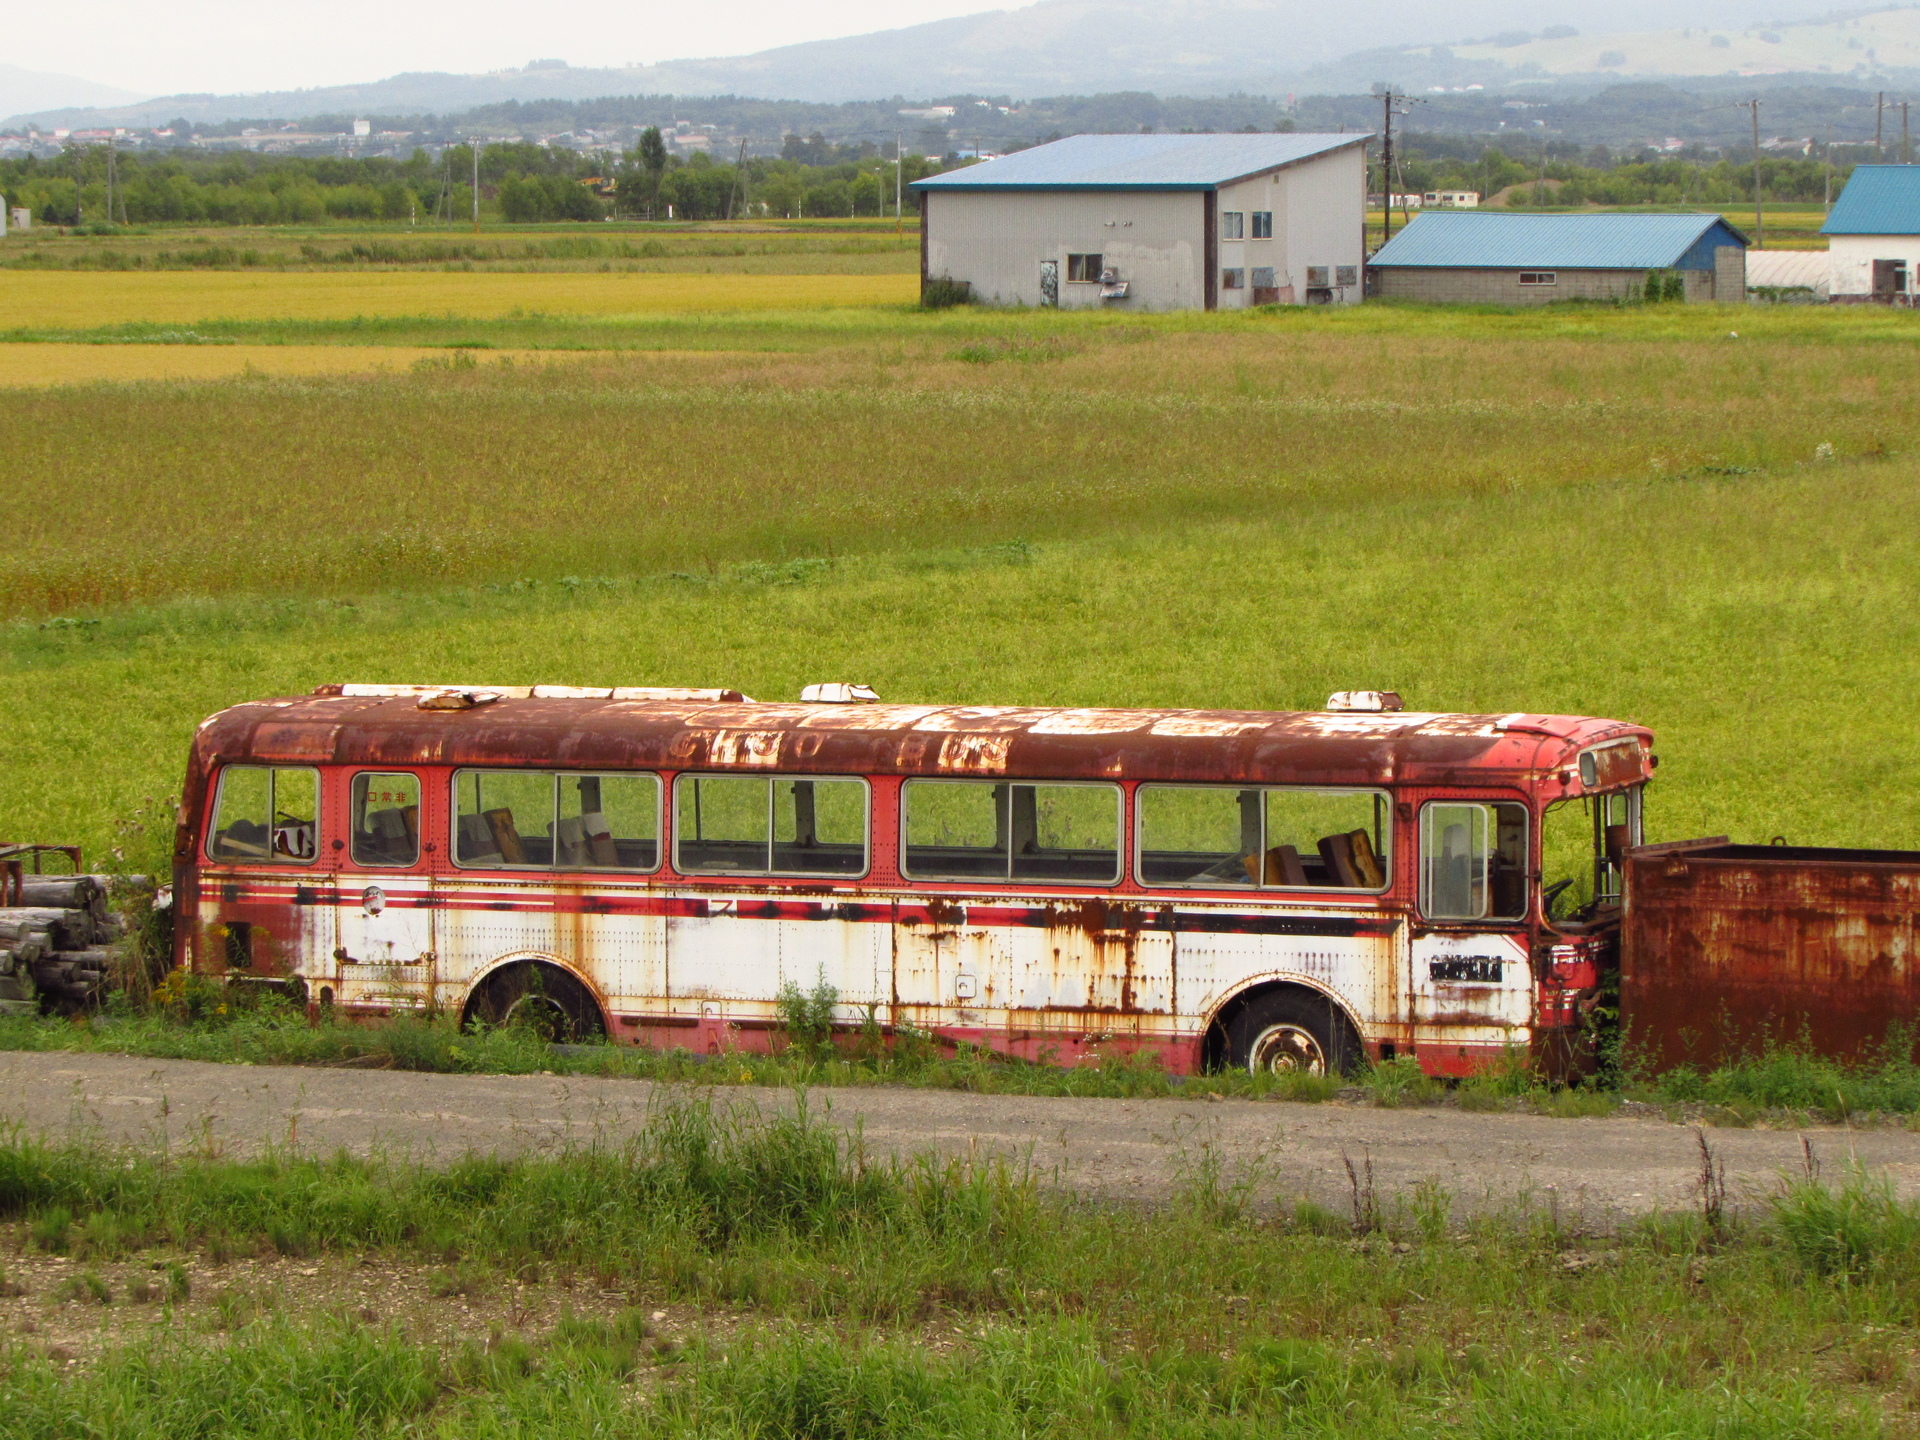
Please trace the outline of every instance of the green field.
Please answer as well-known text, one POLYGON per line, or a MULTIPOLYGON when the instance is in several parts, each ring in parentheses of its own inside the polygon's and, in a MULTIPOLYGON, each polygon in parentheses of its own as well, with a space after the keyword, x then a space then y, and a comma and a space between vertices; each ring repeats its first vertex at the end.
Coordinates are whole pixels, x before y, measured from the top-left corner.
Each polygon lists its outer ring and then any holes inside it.
POLYGON ((893 699, 1133 705, 1316 706, 1332 688, 1395 687, 1422 709, 1575 711, 1644 720, 1661 735, 1652 834, 1920 845, 1914 793, 1920 750, 1907 716, 1916 628, 1915 316, 1891 312, 1642 307, 1480 313, 1373 306, 1351 312, 1155 318, 905 311, 306 322, 302 336, 624 345, 624 352, 503 368, 446 364, 393 377, 97 386, 0 393, 10 467, 28 480, 0 556, 0 679, 9 719, 0 765, 0 835, 110 844, 119 818, 176 788, 193 723, 221 705, 347 678, 735 685, 777 699, 820 677, 868 680, 893 699))

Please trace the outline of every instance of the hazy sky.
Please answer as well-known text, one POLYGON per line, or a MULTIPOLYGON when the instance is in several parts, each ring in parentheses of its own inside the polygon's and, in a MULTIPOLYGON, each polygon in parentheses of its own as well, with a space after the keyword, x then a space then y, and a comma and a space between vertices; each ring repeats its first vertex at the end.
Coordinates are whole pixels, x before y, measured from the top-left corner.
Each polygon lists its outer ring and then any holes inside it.
POLYGON ((739 54, 799 41, 848 35, 992 9, 1013 8, 1022 0, 732 0, 726 6, 683 0, 612 3, 608 0, 573 0, 564 4, 508 3, 502 0, 396 0, 170 0, 170 4, 124 0, 58 0, 54 3, 22 3, 6 26, 0 61, 31 70, 70 74, 144 93, 247 92, 369 81, 407 70, 485 72, 550 57, 585 66, 739 54))

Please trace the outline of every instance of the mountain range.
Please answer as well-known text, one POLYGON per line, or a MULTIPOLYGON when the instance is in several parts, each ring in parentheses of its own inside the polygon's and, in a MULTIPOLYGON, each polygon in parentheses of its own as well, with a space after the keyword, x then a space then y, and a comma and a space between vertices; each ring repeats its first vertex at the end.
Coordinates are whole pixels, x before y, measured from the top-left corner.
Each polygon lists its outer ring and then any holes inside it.
POLYGON ((1624 76, 1823 74, 1854 80, 1920 71, 1920 10, 1909 8, 1815 15, 1821 0, 1460 0, 1443 8, 1422 0, 1380 0, 1364 14, 1310 0, 1041 0, 1035 4, 852 37, 809 42, 743 55, 609 69, 572 67, 553 60, 482 75, 412 73, 364 84, 246 95, 173 95, 139 101, 74 92, 61 109, 22 100, 44 78, 0 67, 0 113, 15 112, 9 126, 161 125, 179 118, 206 125, 238 119, 293 120, 312 115, 443 115, 510 101, 573 100, 633 94, 731 95, 829 102, 890 96, 991 95, 1011 98, 1129 90, 1174 94, 1363 92, 1376 81, 1434 89, 1553 82, 1565 87, 1614 83, 1624 76))

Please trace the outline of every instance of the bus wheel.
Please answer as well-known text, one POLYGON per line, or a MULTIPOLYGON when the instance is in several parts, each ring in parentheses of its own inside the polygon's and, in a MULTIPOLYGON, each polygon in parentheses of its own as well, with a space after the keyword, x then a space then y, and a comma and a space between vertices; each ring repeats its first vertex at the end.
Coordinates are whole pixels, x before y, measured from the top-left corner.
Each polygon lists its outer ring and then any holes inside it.
POLYGON ((1346 1074, 1356 1067, 1362 1055, 1360 1040, 1351 1023, 1331 1000, 1305 991, 1291 990, 1260 996, 1243 1006, 1226 1027, 1228 1064, 1255 1074, 1305 1073, 1318 1076, 1346 1074))
POLYGON ((480 1023, 493 1027, 526 1026, 552 1042, 575 1042, 605 1035, 605 1023, 596 1001, 576 978, 556 966, 525 962, 504 966, 485 979, 468 1003, 462 1025, 480 1023))

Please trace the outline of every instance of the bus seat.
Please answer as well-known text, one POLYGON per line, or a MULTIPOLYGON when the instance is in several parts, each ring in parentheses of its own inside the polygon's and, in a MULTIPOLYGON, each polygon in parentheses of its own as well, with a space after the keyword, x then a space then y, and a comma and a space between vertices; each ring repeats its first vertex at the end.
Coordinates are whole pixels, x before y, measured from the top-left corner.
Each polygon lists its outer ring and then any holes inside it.
POLYGON ((482 812, 482 817, 488 826, 496 849, 505 863, 517 865, 526 863, 525 852, 510 808, 502 807, 482 812))
POLYGON ((578 816, 560 819, 552 828, 554 864, 565 866, 578 866, 586 864, 588 859, 588 849, 584 820, 578 816))
POLYGON ((1341 888, 1359 888, 1360 882, 1352 857, 1353 843, 1351 833, 1342 833, 1321 838, 1317 843, 1318 851, 1327 870, 1330 883, 1341 888))
POLYGON ((500 863, 503 858, 495 842, 490 824, 482 814, 466 813, 458 816, 458 859, 464 863, 500 863))
POLYGON ((1365 888, 1376 889, 1384 888, 1386 879, 1383 867, 1373 846, 1369 832, 1363 828, 1349 832, 1352 863, 1360 884, 1365 888))
POLYGON ((1285 844, 1270 848, 1266 853, 1265 874, 1265 883, 1273 886, 1304 887, 1309 883, 1303 862, 1295 845, 1285 844))
POLYGON ((593 865, 607 867, 618 867, 621 863, 616 844, 612 835, 610 824, 602 812, 586 812, 580 817, 584 832, 590 861, 593 865))

